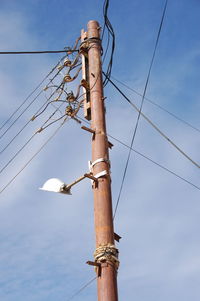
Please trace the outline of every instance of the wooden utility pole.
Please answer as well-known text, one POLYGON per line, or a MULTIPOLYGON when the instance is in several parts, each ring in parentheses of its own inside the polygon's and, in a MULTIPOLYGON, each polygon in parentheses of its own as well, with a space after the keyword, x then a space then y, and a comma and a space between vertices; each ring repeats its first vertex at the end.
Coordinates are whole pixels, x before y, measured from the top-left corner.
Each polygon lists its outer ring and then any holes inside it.
POLYGON ((91 171, 98 179, 97 184, 93 183, 94 203, 94 211, 96 242, 96 249, 94 255, 97 274, 98 297, 98 301, 118 301, 117 284, 117 271, 119 263, 118 258, 118 251, 115 246, 114 239, 113 219, 112 208, 111 183, 109 153, 108 149, 109 143, 107 138, 106 129, 104 101, 102 78, 101 53, 100 27, 97 21, 89 21, 87 34, 82 31, 82 45, 85 50, 85 56, 88 66, 84 66, 83 74, 85 78, 85 89, 87 96, 85 100, 85 117, 89 120, 91 120, 91 130, 93 134, 92 143, 92 158, 91 171), (87 88, 87 83, 89 84, 87 88))

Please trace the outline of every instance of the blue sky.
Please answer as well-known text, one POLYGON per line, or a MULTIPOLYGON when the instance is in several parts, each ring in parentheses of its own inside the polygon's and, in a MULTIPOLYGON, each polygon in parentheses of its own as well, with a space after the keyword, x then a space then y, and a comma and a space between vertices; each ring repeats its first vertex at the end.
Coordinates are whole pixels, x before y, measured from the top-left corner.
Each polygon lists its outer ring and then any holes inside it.
MULTIPOLYGON (((86 180, 74 187, 72 196, 68 197, 38 190, 47 178, 57 177, 69 183, 87 171, 88 167, 87 163, 91 158, 90 137, 88 133, 82 131, 76 121, 67 122, 54 138, 5 191, 0 194, 0 300, 5 301, 25 300, 32 301, 67 301, 73 293, 95 276, 93 269, 85 264, 86 260, 91 260, 95 245, 93 219, 93 199, 90 181, 86 180)), ((115 221, 115 231, 123 238, 118 245, 120 252, 120 267, 118 276, 119 300, 165 301, 188 300, 198 301, 200 297, 199 279, 200 275, 200 250, 199 229, 200 199, 198 190, 136 154, 132 153, 122 194, 115 221)), ((169 2, 146 96, 164 108, 190 123, 199 130, 200 92, 199 80, 200 60, 199 21, 200 3, 196 0, 177 0, 169 2)), ((0 51, 41 50, 54 50, 73 45, 82 28, 86 28, 89 19, 96 19, 103 25, 102 1, 42 1, 2 0, 0 4, 0 51)), ((116 43, 112 76, 139 92, 143 91, 161 17, 164 0, 110 1, 109 17, 115 31, 116 43)), ((0 99, 1 103, 0 120, 2 124, 60 59, 60 54, 45 54, 32 56, 0 56, 0 99)), ((199 170, 178 152, 165 140, 141 117, 134 145, 135 149, 195 184, 199 187, 199 170)), ((200 132, 192 129, 145 100, 143 111, 166 134, 191 157, 199 163, 200 132)), ((137 117, 136 113, 109 83, 105 89, 106 103, 107 129, 109 134, 129 145, 137 117)), ((37 136, 27 147, 0 175, 1 188, 16 174, 54 130, 54 125, 37 136)), ((115 206, 128 152, 127 148, 110 139, 114 146, 111 152, 113 202, 115 206)), ((1 168, 8 162, 15 152, 41 126, 42 118, 29 125, 7 150, 0 155, 1 168)), ((7 133, 1 140, 1 149, 5 146, 35 112, 39 103, 45 101, 47 94, 43 93, 37 103, 32 106, 7 133)), ((73 300, 96 300, 96 285, 94 281, 90 286, 73 300)), ((133 102, 139 105, 142 98, 119 84, 118 85, 133 102)), ((77 82, 68 88, 76 91, 77 82)), ((51 112, 51 108, 43 118, 51 112)))

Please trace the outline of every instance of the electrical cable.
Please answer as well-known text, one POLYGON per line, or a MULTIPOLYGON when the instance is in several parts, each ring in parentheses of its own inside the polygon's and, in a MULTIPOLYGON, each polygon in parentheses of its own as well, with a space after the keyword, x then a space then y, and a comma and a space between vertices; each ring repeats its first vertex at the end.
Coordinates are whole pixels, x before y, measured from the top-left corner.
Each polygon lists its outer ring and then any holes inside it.
MULTIPOLYGON (((146 93, 150 77, 153 64, 154 61, 157 48, 160 37, 161 30, 162 28, 165 15, 167 6, 168 0, 166 0, 165 3, 158 32, 156 41, 153 53, 150 64, 148 72, 147 77, 145 84, 144 90, 140 107, 138 114, 136 123, 131 141, 131 148, 132 148, 136 135, 137 130, 141 114, 143 106, 145 95, 146 97, 146 93)), ((126 175, 129 162, 131 153, 131 149, 130 148, 128 155, 124 171, 120 188, 118 196, 117 201, 114 212, 113 219, 114 219, 116 214, 120 199, 124 183, 126 175)))
MULTIPOLYGON (((107 77, 105 77, 104 82, 103 80, 103 84, 104 88, 106 86, 108 82, 107 78, 108 76, 108 79, 111 75, 113 60, 114 53, 115 47, 115 35, 114 30, 111 23, 110 22, 109 17, 108 19, 108 14, 109 0, 105 0, 104 3, 103 7, 104 23, 103 31, 102 35, 102 39, 103 39, 105 30, 105 28, 107 28, 109 37, 111 36, 112 38, 111 52, 110 59, 108 64, 106 73, 107 77)), ((109 38, 108 41, 106 52, 107 53, 110 40, 109 38)), ((104 59, 105 61, 105 57, 104 55, 104 59)))
POLYGON ((200 187, 196 185, 188 180, 179 175, 168 168, 162 165, 149 157, 138 151, 132 148, 131 147, 120 140, 116 138, 111 135, 108 135, 110 138, 116 141, 122 145, 123 145, 132 151, 144 158, 151 162, 157 166, 158 166, 164 170, 175 176, 185 182, 197 189, 200 190, 200 187))
MULTIPOLYGON (((32 120, 31 118, 21 129, 11 140, 0 152, 1 155, 11 144, 17 137, 26 127, 32 120)), ((39 112, 46 104, 56 92, 60 89, 63 84, 62 82, 60 85, 61 86, 54 86, 58 88, 50 95, 50 96, 43 105, 39 108, 35 114, 34 119, 40 115, 42 113, 40 112, 39 114, 39 112)), ((32 103, 31 103, 13 122, 10 126, 2 136, 3 138, 3 136, 14 124, 21 116, 24 112, 32 103)), ((60 72, 60 71, 64 68, 60 69, 48 83, 48 85, 51 83, 60 72)), ((40 95, 43 91, 43 90, 39 92, 33 100, 32 102, 34 102, 40 95)), ((74 63, 72 69, 70 65, 70 68, 71 70, 80 65, 75 66, 74 63)), ((62 88, 62 93, 58 96, 60 97, 63 92, 67 92, 62 88)), ((64 56, 58 63, 56 66, 60 63, 60 61, 66 57, 64 56)), ((44 110, 45 110, 48 105, 47 103, 47 105, 44 110)), ((0 137, 1 139, 1 135, 0 137)))
POLYGON ((41 90, 34 98, 29 104, 20 114, 10 125, 3 133, 3 134, 0 135, 0 139, 4 137, 5 135, 12 127, 19 119, 32 104, 36 101, 38 97, 42 94, 43 90, 41 90))
POLYGON ((4 123, 0 128, 0 130, 6 125, 19 110, 28 100, 37 90, 44 82, 54 71, 58 66, 60 63, 66 56, 64 56, 52 69, 44 78, 35 88, 26 98, 19 106, 10 116, 4 123))
POLYGON ((110 36, 108 31, 108 35, 106 49, 103 57, 102 64, 103 65, 106 58, 107 53, 109 48, 110 40, 110 36))
MULTIPOLYGON (((197 189, 200 190, 200 187, 191 182, 183 177, 179 175, 173 171, 163 165, 162 165, 146 155, 140 152, 135 149, 131 148, 130 146, 123 142, 119 139, 109 134, 107 134, 107 136, 124 146, 126 147, 140 156, 149 161, 157 166, 173 175, 178 178, 192 186, 197 189)), ((85 123, 85 124, 89 125, 91 124, 79 116, 78 117, 79 119, 85 123)))
POLYGON ((71 300, 78 295, 86 288, 98 278, 96 277, 93 278, 88 282, 84 285, 70 297, 65 301, 70 301, 71 300))
MULTIPOLYGON (((145 100, 155 106, 167 113, 173 117, 186 125, 199 132, 200 132, 200 129, 196 127, 190 123, 179 117, 173 113, 166 109, 165 108, 154 101, 146 97, 145 96, 145 100)), ((127 85, 121 81, 112 76, 111 77, 111 78, 128 89, 132 91, 136 94, 142 97, 143 95, 134 89, 127 85)))
MULTIPOLYGON (((12 143, 19 135, 28 125, 33 119, 32 118, 28 120, 25 124, 9 142, 0 152, 1 155, 12 143)), ((62 84, 61 85, 57 87, 57 89, 53 92, 42 106, 36 111, 35 115, 37 115, 39 112, 46 104, 56 92, 58 90, 59 90, 62 84)), ((42 90, 40 94, 43 92, 42 90)))
MULTIPOLYGON (((0 129, 1 130, 10 120, 16 113, 25 103, 33 94, 41 85, 58 66, 66 56, 63 56, 56 65, 49 73, 34 90, 34 91, 29 94, 29 95, 22 103, 13 113, 2 126, 0 129)), ((44 91, 42 90, 41 90, 32 101, 22 112, 11 124, 6 130, 0 137, 0 139, 3 137, 24 113, 35 101, 41 94, 44 91)), ((75 66, 76 63, 78 63, 79 55, 79 53, 78 53, 75 58, 72 64, 69 68, 69 70, 71 70, 79 66, 75 66)), ((64 67, 63 65, 54 76, 52 79, 50 79, 47 85, 49 85, 56 77, 61 71, 64 67)))
MULTIPOLYGON (((10 164, 19 154, 31 141, 36 135, 38 132, 37 130, 25 143, 14 155, 1 169, 0 172, 0 175, 10 164)), ((51 115, 47 120, 48 121, 45 121, 40 129, 42 129, 42 127, 51 119, 49 118, 53 118, 51 117, 56 114, 56 113, 60 108, 63 104, 63 102, 51 115)))
POLYGON ((49 101, 42 110, 42 112, 41 110, 38 114, 34 114, 34 119, 38 117, 42 114, 44 113, 44 112, 47 108, 47 107, 53 103, 62 102, 67 102, 63 100, 59 100, 58 98, 58 100, 54 101, 56 100, 49 101))
POLYGON ((6 51, 0 51, 0 54, 4 55, 11 54, 44 54, 59 53, 63 53, 70 54, 74 52, 78 52, 78 50, 74 49, 74 50, 69 48, 69 49, 64 50, 60 50, 44 51, 14 51, 10 52, 6 51))
MULTIPOLYGON (((3 137, 12 127, 19 119, 37 99, 42 93, 45 90, 41 90, 33 99, 20 114, 10 125, 3 133, 0 137, 0 139, 3 138, 3 137)), ((50 84, 56 77, 60 72, 62 70, 59 70, 49 82, 48 84, 50 84)))
POLYGON ((0 172, 0 175, 9 165, 17 156, 30 142, 35 136, 37 133, 37 132, 33 134, 25 143, 15 154, 1 169, 0 172))
MULTIPOLYGON (((164 138, 174 147, 185 157, 193 164, 197 167, 200 168, 200 165, 196 162, 190 157, 181 149, 166 135, 146 116, 142 111, 141 114, 140 114, 160 135, 164 138)), ((116 89, 137 112, 139 112, 139 110, 137 106, 121 91, 119 87, 116 86, 114 82, 110 79, 109 80, 109 81, 116 89)))
MULTIPOLYGON (((44 125, 41 127, 39 131, 43 130, 50 126, 58 121, 62 119, 67 115, 65 114, 63 115, 57 119, 53 121, 44 127, 44 125)), ((51 115, 51 117, 52 117, 52 116, 51 115)))
POLYGON ((16 178, 30 163, 39 153, 47 144, 57 133, 59 130, 63 125, 65 121, 54 131, 54 132, 45 142, 38 150, 26 163, 13 178, 0 190, 0 193, 2 193, 16 178))

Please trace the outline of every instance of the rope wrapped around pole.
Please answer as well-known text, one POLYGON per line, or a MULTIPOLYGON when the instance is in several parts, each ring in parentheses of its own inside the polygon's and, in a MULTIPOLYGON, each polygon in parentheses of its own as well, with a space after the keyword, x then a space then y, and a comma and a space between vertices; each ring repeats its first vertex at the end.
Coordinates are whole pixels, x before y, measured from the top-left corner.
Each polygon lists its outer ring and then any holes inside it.
POLYGON ((96 249, 94 253, 94 258, 96 263, 100 263, 100 264, 105 262, 109 264, 110 263, 115 266, 115 269, 118 270, 120 262, 119 263, 118 256, 119 252, 115 245, 111 244, 106 244, 108 245, 101 245, 97 248, 96 249))

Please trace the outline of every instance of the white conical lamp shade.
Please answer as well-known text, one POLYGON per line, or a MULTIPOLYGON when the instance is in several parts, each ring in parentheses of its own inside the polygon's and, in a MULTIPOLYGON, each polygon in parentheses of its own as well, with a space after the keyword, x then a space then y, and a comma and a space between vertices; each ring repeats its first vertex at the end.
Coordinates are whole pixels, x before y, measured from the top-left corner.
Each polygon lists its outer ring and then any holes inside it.
POLYGON ((41 188, 38 188, 41 190, 55 192, 60 193, 67 194, 71 195, 70 188, 68 191, 66 188, 67 185, 59 179, 57 178, 52 178, 48 180, 47 180, 41 188))

